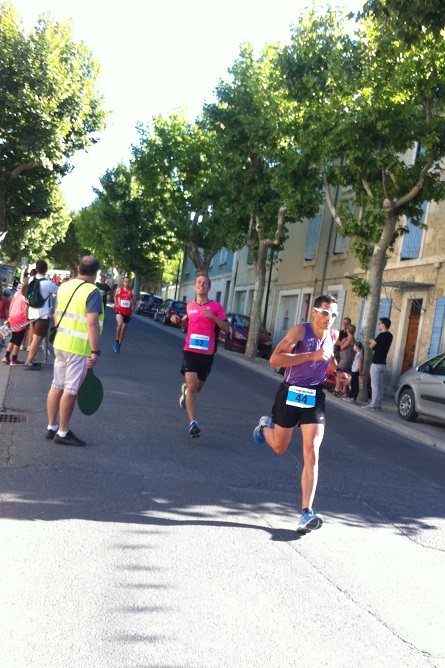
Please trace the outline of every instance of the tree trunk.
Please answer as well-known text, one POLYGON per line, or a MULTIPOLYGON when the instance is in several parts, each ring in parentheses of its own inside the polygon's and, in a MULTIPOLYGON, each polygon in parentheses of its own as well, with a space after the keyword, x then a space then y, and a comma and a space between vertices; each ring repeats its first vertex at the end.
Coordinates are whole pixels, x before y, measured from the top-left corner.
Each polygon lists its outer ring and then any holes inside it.
POLYGON ((383 275, 387 262, 387 252, 394 240, 394 235, 398 219, 393 208, 392 204, 389 200, 385 200, 383 206, 385 214, 385 223, 380 240, 374 247, 373 254, 367 272, 367 281, 370 289, 366 302, 364 311, 362 331, 362 339, 364 356, 363 375, 360 384, 359 400, 366 401, 368 398, 368 382, 373 352, 369 345, 369 339, 375 339, 375 335, 379 313, 380 306, 383 275))
POLYGON ((266 267, 267 253, 270 242, 269 240, 260 240, 257 256, 255 263, 255 273, 254 292, 252 306, 250 316, 251 317, 248 337, 245 354, 248 358, 255 358, 257 352, 259 331, 260 327, 262 306, 266 280, 266 267))
POLYGON ((134 277, 135 275, 133 289, 134 293, 138 298, 140 293, 141 279, 141 273, 138 269, 134 269, 134 277))
POLYGON ((4 185, 1 182, 0 187, 0 235, 7 230, 6 207, 5 205, 6 193, 4 185))

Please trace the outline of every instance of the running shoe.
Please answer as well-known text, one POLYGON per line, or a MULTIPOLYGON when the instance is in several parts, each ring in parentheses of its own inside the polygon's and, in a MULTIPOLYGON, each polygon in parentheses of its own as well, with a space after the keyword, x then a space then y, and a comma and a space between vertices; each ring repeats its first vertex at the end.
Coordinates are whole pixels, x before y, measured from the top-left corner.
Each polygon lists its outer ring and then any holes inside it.
POLYGON ((297 532, 302 533, 306 533, 312 530, 317 530, 322 526, 323 522, 323 518, 321 515, 317 514, 311 509, 308 509, 304 512, 303 512, 299 520, 297 528, 297 532))
POLYGON ((10 365, 11 366, 21 366, 25 365, 25 363, 21 361, 17 360, 11 360, 10 365))
POLYGON ((2 360, 2 363, 9 365, 10 364, 10 360, 5 356, 2 360))
POLYGON ((268 416, 262 416, 259 421, 258 425, 253 432, 253 436, 254 440, 257 445, 261 445, 265 443, 265 438, 262 432, 262 428, 266 426, 272 428, 272 419, 268 416))
POLYGON ((179 401, 179 405, 182 409, 186 410, 186 399, 187 385, 185 382, 181 387, 181 393, 179 401))
POLYGON ((344 397, 343 400, 344 401, 346 402, 355 404, 356 402, 356 400, 352 398, 348 397, 344 397))
POLYGON ((200 433, 201 431, 196 421, 193 421, 190 425, 189 433, 192 438, 195 438, 200 436, 200 433))

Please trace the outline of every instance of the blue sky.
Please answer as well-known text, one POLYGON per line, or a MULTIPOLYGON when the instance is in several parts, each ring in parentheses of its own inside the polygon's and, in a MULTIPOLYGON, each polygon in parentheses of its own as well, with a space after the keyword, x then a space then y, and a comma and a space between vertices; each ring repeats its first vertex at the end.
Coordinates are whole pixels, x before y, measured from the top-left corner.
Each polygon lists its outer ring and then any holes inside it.
MULTIPOLYGON (((192 120, 199 114, 204 103, 210 101, 218 80, 226 77, 227 70, 238 56, 240 43, 251 42, 258 51, 268 42, 288 42, 290 24, 295 21, 307 3, 294 0, 226 0, 219 2, 212 0, 129 0, 119 3, 101 0, 13 0, 27 28, 34 26, 39 15, 47 11, 57 20, 72 19, 75 38, 84 41, 101 65, 100 89, 105 98, 107 108, 112 112, 100 143, 87 152, 75 156, 73 172, 63 179, 62 186, 70 208, 77 209, 87 205, 95 198, 91 187, 99 187, 99 176, 120 161, 129 162, 132 143, 137 143, 136 122, 147 122, 156 114, 166 115, 181 107, 186 107, 192 120)), ((347 0, 342 4, 355 9, 363 4, 357 0, 347 0)))

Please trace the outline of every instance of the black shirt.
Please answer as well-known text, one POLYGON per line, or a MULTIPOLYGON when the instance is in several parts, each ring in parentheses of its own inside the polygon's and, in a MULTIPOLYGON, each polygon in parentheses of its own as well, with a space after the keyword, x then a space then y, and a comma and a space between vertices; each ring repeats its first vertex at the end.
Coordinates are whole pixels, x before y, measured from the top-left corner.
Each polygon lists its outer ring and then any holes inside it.
POLYGON ((374 352, 372 360, 372 364, 386 364, 386 360, 388 352, 392 343, 393 335, 388 331, 379 333, 375 340, 376 344, 373 349, 374 352))

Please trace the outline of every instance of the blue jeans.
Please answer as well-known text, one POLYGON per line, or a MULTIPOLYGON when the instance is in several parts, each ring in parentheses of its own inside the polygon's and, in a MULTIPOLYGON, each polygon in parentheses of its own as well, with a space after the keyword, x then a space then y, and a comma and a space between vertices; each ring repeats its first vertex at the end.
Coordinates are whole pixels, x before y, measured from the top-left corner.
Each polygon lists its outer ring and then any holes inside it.
POLYGON ((372 363, 371 366, 370 373, 372 392, 372 398, 371 405, 375 408, 382 408, 383 400, 384 397, 383 384, 384 375, 386 370, 386 364, 376 364, 372 363))

